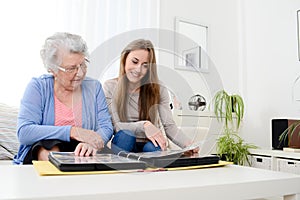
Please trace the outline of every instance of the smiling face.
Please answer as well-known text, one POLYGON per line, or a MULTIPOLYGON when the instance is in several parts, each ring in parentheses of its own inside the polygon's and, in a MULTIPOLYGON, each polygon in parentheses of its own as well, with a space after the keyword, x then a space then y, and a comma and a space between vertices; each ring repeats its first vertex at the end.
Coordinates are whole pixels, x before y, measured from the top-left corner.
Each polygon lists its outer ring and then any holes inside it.
POLYGON ((146 75, 148 71, 149 53, 148 51, 143 49, 138 49, 140 50, 135 50, 130 52, 127 57, 125 63, 125 70, 127 79, 128 79, 130 84, 133 85, 140 85, 142 78, 146 75))
POLYGON ((67 54, 63 55, 62 62, 59 69, 56 74, 55 72, 54 74, 55 78, 55 82, 57 86, 64 90, 70 91, 74 91, 79 88, 86 74, 86 71, 85 58, 83 54, 73 53, 65 53, 67 54))

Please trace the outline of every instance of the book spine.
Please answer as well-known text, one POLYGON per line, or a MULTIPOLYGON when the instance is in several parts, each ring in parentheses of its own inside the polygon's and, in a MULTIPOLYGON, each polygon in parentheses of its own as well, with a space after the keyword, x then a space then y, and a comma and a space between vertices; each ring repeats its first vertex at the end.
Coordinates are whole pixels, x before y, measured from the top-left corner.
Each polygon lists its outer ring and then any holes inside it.
POLYGON ((154 167, 154 160, 149 158, 145 158, 140 155, 130 152, 122 151, 121 151, 116 155, 120 156, 125 157, 127 158, 136 160, 145 162, 149 167, 154 167))
POLYGON ((139 160, 139 155, 138 157, 135 153, 123 151, 121 151, 116 155, 120 156, 125 157, 130 159, 139 160))

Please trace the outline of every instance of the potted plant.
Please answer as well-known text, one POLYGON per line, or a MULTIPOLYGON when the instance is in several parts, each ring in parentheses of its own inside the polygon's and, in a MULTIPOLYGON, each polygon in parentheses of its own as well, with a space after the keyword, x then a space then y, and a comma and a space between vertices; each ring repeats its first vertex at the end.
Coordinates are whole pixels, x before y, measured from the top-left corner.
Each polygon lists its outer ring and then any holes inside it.
POLYGON ((279 140, 280 144, 284 144, 285 141, 287 141, 288 147, 298 149, 300 148, 300 121, 298 120, 291 120, 290 119, 291 123, 289 123, 288 128, 285 129, 279 137, 279 140))
POLYGON ((234 163, 234 164, 243 165, 244 165, 246 161, 250 166, 251 164, 248 155, 250 154, 249 149, 253 148, 257 148, 256 147, 255 145, 245 143, 244 141, 234 130, 225 128, 224 131, 224 135, 220 137, 217 141, 217 153, 221 158, 234 163))
POLYGON ((225 120, 225 126, 228 127, 229 123, 233 124, 234 120, 233 119, 235 114, 236 121, 235 119, 236 124, 235 125, 236 129, 238 129, 242 120, 244 116, 244 104, 243 100, 241 96, 237 94, 230 95, 224 90, 220 90, 220 91, 216 93, 213 99, 214 109, 214 113, 218 120, 220 121, 225 120))
POLYGON ((216 116, 217 120, 221 122, 225 121, 223 131, 224 134, 218 138, 217 143, 217 148, 216 146, 217 153, 221 158, 227 161, 234 162, 236 164, 243 165, 246 161, 250 166, 248 155, 250 154, 249 149, 257 147, 254 145, 245 143, 243 139, 237 134, 244 116, 244 103, 243 99, 240 95, 236 94, 230 95, 224 90, 219 90, 215 95, 212 101, 215 116, 216 116))

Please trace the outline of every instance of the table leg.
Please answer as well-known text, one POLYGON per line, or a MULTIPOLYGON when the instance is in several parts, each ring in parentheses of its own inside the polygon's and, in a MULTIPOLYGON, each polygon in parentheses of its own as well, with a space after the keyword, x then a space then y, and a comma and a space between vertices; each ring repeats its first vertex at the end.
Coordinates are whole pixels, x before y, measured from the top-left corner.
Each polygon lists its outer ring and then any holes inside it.
POLYGON ((300 194, 295 194, 291 195, 285 195, 283 199, 286 200, 300 200, 300 194))

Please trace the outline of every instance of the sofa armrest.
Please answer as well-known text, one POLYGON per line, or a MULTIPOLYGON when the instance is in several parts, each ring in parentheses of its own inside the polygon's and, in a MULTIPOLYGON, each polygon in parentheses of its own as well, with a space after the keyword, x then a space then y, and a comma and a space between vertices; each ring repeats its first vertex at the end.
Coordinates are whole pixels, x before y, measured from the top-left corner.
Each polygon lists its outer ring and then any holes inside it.
POLYGON ((15 154, 17 153, 19 145, 19 141, 18 141, 16 132, 17 126, 17 124, 18 108, 17 108, 0 103, 0 160, 12 160, 15 154))

